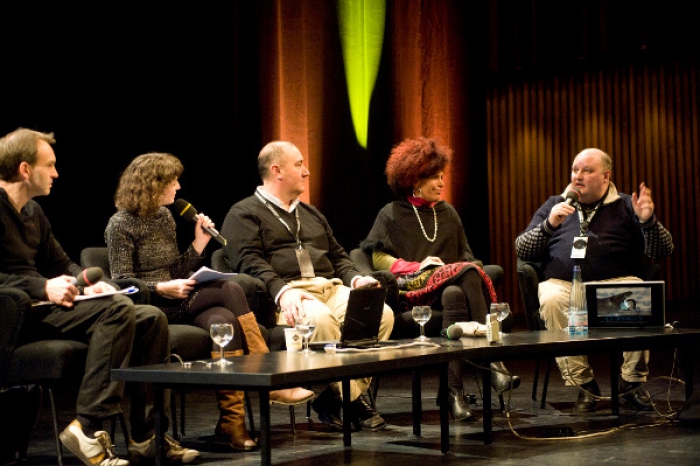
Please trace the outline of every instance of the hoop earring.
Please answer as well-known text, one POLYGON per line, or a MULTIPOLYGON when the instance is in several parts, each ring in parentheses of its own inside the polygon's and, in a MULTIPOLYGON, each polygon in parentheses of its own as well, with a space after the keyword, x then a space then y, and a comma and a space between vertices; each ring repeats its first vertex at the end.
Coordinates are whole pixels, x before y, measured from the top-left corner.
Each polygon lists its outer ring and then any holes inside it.
POLYGON ((422 189, 419 187, 413 189, 412 194, 416 197, 422 198, 422 189), (415 195, 415 191, 417 188, 419 192, 418 196, 415 195))

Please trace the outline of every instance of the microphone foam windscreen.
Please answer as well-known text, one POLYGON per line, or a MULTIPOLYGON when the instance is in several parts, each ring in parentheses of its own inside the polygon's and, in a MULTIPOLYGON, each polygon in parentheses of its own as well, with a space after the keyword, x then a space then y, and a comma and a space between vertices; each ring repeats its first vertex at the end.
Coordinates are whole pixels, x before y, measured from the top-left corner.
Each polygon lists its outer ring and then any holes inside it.
POLYGON ((188 202, 182 199, 179 199, 174 202, 173 207, 176 213, 188 220, 196 220, 195 217, 197 214, 197 210, 188 202))
POLYGON ((91 267, 84 270, 76 276, 75 281, 75 285, 82 287, 90 286, 94 285, 102 279, 104 274, 100 267, 91 267))
POLYGON ((454 324, 444 329, 442 333, 445 335, 442 335, 450 340, 457 340, 461 338, 463 334, 463 330, 461 326, 454 324))
POLYGON ((579 191, 576 189, 572 189, 568 191, 566 195, 566 199, 571 199, 573 203, 574 202, 578 202, 579 200, 579 191))

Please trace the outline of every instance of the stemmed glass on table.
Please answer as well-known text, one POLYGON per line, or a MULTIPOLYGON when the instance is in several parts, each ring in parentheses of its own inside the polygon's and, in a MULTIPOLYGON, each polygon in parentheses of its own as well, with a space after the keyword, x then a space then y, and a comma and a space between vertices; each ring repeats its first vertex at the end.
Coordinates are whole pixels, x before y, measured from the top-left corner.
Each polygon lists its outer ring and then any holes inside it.
POLYGON ((221 356, 220 360, 213 363, 222 367, 233 363, 225 359, 224 347, 233 339, 234 332, 232 324, 228 323, 218 323, 216 324, 212 324, 210 328, 210 336, 215 343, 220 346, 221 356))
POLYGON ((508 303, 501 302, 503 303, 490 303, 490 313, 496 315, 496 317, 499 322, 499 326, 502 330, 502 323, 511 313, 510 307, 508 303))
POLYGON ((316 326, 316 322, 315 318, 311 316, 307 316, 306 313, 300 312, 298 316, 295 319, 295 328, 300 335, 302 336, 303 340, 302 339, 303 348, 300 352, 304 354, 310 354, 311 352, 309 348, 309 338, 315 330, 316 326))
POLYGON ((430 306, 414 306, 412 309, 412 316, 415 322, 420 325, 420 336, 413 340, 418 341, 425 342, 430 340, 426 337, 424 327, 426 323, 430 320, 432 313, 430 306))

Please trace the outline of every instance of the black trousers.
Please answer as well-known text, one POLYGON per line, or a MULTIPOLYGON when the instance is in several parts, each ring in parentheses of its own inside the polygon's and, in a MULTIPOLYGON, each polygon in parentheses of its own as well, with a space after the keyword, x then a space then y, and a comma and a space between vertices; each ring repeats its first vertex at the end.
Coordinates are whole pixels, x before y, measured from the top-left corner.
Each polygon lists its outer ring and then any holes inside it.
MULTIPOLYGON (((65 339, 87 343, 88 349, 85 371, 78 393, 77 414, 88 418, 101 419, 120 413, 124 392, 124 383, 112 381, 110 375, 111 369, 150 364, 162 363, 169 354, 169 336, 167 320, 164 313, 156 307, 148 305, 134 305, 130 299, 122 295, 116 295, 111 297, 80 301, 72 309, 54 305, 37 307, 33 317, 36 321, 33 327, 37 330, 29 333, 34 340, 45 339, 65 339)), ((137 441, 146 438, 154 432, 153 409, 153 395, 149 384, 129 384, 131 407, 130 418, 133 436, 137 441)))

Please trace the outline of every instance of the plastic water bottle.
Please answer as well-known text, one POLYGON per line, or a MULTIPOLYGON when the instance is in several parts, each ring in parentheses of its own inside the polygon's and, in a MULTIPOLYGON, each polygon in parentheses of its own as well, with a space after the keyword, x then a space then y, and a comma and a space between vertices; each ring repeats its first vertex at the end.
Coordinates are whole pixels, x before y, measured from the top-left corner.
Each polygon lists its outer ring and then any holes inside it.
POLYGON ((570 334, 588 334, 588 316, 586 299, 584 286, 582 278, 580 266, 576 265, 573 269, 573 273, 572 286, 570 296, 568 318, 568 329, 570 334))

